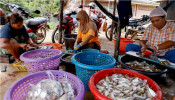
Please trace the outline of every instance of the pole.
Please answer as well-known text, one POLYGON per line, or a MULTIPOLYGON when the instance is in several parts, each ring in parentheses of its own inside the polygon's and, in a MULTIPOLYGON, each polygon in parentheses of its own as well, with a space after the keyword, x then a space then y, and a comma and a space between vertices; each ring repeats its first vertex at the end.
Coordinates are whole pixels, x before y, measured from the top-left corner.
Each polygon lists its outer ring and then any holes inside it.
POLYGON ((58 39, 59 43, 61 43, 62 35, 62 25, 63 21, 62 23, 63 19, 63 12, 64 4, 64 0, 60 0, 60 8, 59 21, 59 33, 58 37, 59 41, 58 39))
MULTIPOLYGON (((84 0, 81 0, 81 4, 83 7, 83 1, 84 0)), ((81 10, 83 10, 83 8, 82 6, 81 10)))
MULTIPOLYGON (((114 21, 112 19, 112 23, 110 33, 110 41, 112 41, 113 32, 114 26, 114 21)), ((113 9, 113 14, 115 17, 116 5, 116 0, 114 0, 114 2, 113 6, 114 4, 113 9)))
POLYGON ((120 21, 118 17, 118 22, 117 31, 116 44, 115 48, 114 57, 116 60, 117 61, 118 61, 118 57, 120 44, 121 30, 120 25, 120 21))

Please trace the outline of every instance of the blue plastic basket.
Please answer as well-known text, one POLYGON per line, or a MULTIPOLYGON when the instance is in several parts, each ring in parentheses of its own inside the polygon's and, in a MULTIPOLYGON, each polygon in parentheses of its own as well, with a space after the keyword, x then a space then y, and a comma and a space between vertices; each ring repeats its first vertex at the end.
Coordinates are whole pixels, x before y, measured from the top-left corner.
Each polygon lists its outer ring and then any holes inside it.
POLYGON ((81 52, 99 52, 99 50, 95 49, 87 48, 89 49, 82 49, 81 52))
POLYGON ((84 85, 86 90, 89 90, 88 83, 90 77, 95 73, 100 70, 111 68, 113 68, 115 66, 116 62, 116 60, 112 57, 109 55, 103 53, 95 52, 80 52, 82 53, 78 53, 73 56, 72 59, 71 58, 73 64, 75 64, 76 72, 76 76, 78 76, 82 81, 84 85))

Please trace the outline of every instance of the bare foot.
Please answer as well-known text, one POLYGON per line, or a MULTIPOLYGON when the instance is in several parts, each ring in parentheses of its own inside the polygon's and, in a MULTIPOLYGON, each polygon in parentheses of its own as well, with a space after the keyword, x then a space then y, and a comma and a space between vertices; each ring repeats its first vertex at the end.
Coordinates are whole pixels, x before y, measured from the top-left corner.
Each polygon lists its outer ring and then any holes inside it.
POLYGON ((18 62, 21 60, 17 58, 16 59, 15 57, 15 61, 18 62))

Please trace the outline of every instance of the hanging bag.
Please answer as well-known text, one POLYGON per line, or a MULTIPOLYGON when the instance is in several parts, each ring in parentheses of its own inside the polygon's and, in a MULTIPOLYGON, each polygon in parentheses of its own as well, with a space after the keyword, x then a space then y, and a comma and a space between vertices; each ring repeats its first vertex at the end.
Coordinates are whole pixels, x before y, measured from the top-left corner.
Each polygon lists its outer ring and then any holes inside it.
POLYGON ((103 32, 106 32, 107 28, 107 23, 105 18, 105 21, 103 25, 103 32))

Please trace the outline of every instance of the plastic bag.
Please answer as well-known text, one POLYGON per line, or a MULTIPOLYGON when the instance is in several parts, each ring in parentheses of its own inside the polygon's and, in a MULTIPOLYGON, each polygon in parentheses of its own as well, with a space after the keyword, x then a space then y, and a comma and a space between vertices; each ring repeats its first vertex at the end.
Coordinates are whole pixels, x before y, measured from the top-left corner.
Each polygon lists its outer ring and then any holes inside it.
POLYGON ((44 79, 39 82, 35 85, 31 84, 32 88, 29 90, 28 95, 26 99, 27 100, 73 100, 75 96, 74 94, 74 90, 72 84, 68 81, 66 76, 65 75, 66 79, 61 80, 57 81, 55 80, 54 76, 50 71, 46 71, 47 75, 48 73, 49 79, 44 79))
POLYGON ((106 19, 103 25, 103 32, 106 32, 107 28, 107 24, 106 19))

